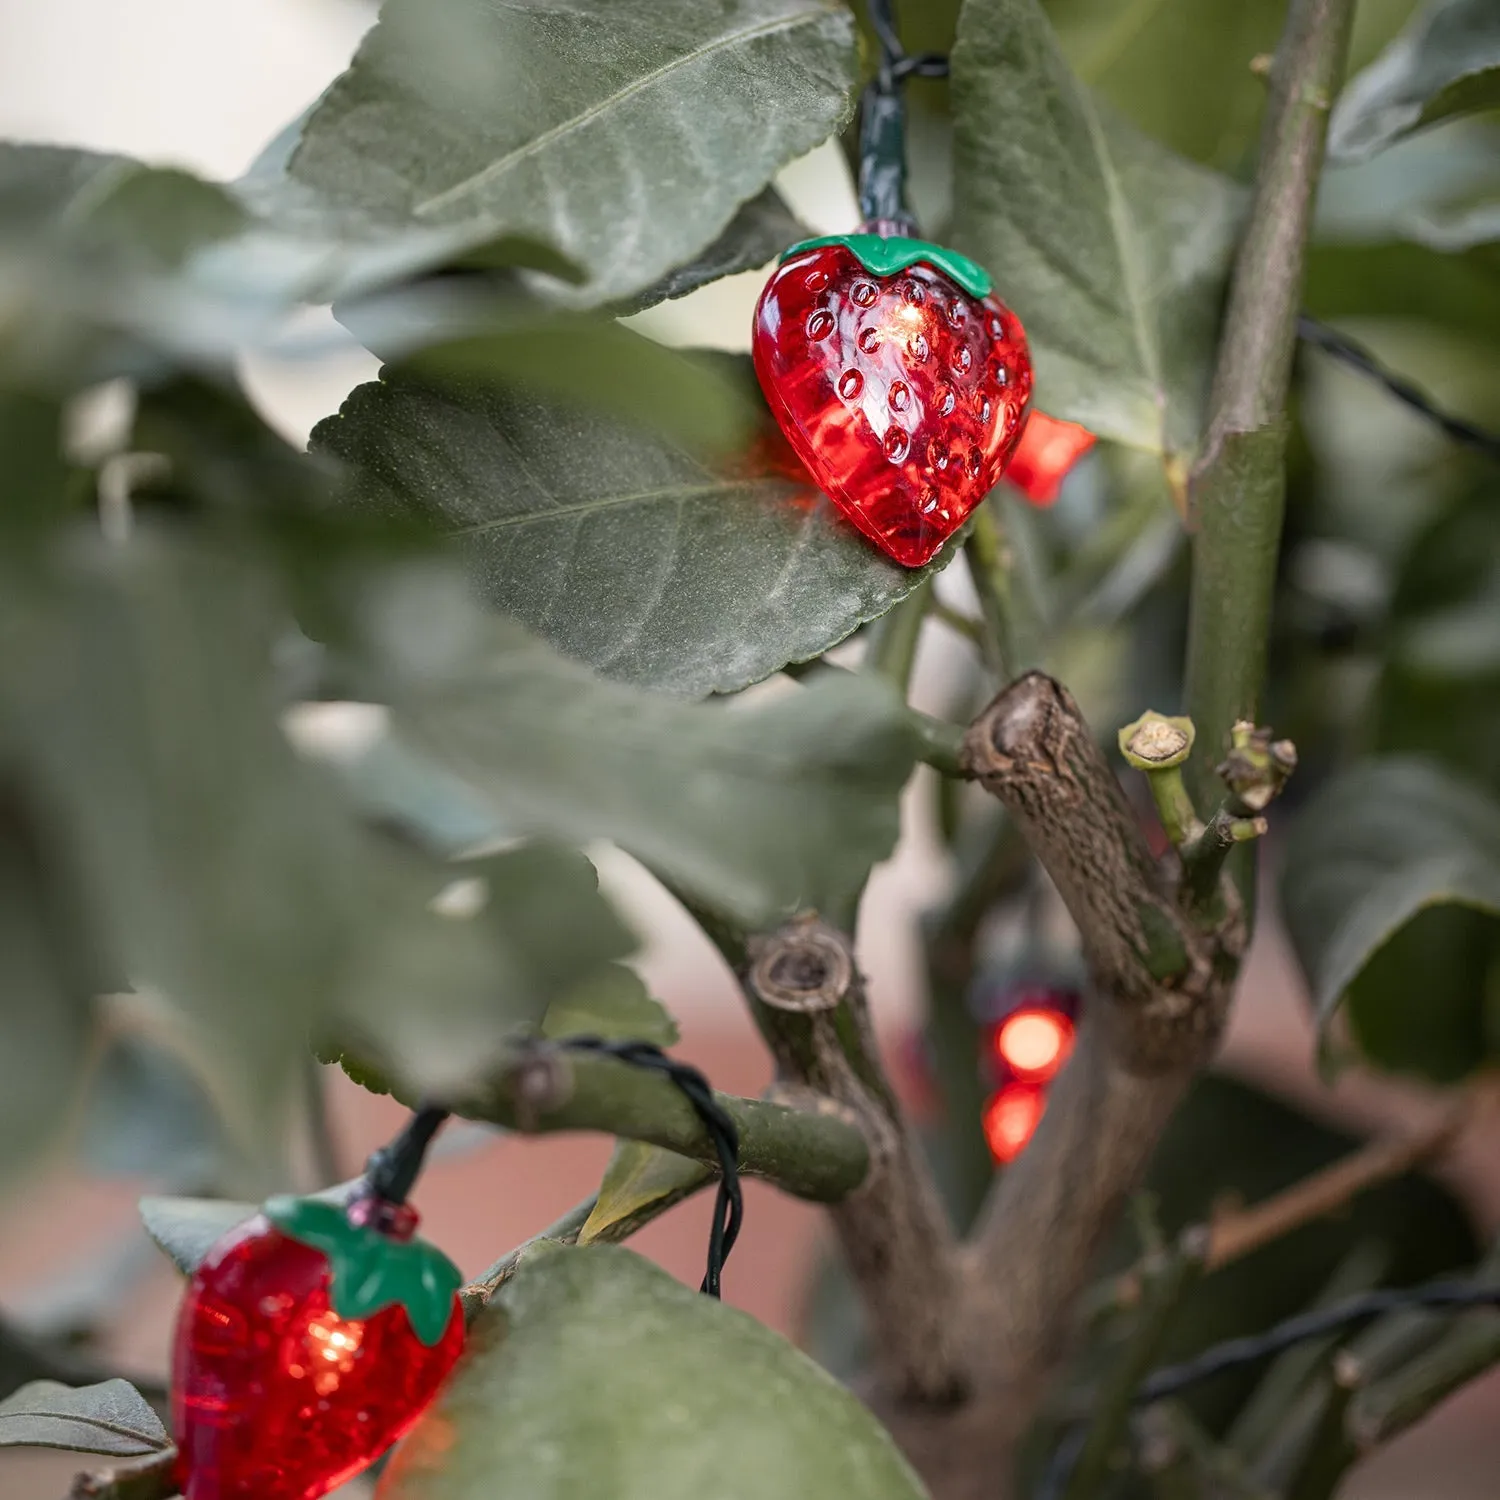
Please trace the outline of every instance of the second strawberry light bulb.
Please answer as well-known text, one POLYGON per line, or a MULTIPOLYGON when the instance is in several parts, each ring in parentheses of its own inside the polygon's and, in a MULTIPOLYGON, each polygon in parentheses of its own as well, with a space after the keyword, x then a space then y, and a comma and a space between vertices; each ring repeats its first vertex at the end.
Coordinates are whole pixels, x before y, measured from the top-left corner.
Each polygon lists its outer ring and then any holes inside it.
POLYGON ((1020 986, 1005 990, 986 1017, 987 1056, 982 1063, 994 1087, 983 1109, 982 1126, 991 1155, 999 1165, 1013 1161, 1030 1141, 1045 1109, 1047 1090, 1068 1056, 1074 1041, 1078 997, 1074 991, 1042 986, 1020 986))

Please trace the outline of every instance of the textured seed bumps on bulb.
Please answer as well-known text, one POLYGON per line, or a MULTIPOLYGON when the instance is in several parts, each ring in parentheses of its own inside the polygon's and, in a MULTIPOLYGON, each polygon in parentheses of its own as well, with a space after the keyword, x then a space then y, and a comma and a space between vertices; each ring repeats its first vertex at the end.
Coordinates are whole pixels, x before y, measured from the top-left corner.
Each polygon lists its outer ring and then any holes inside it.
POLYGON ((987 274, 965 257, 922 241, 857 234, 807 242, 789 251, 767 285, 757 307, 753 337, 754 362, 763 391, 785 435, 825 494, 852 523, 893 559, 912 568, 927 562, 993 488, 1021 438, 1030 406, 1033 370, 1020 321, 993 295, 987 274))

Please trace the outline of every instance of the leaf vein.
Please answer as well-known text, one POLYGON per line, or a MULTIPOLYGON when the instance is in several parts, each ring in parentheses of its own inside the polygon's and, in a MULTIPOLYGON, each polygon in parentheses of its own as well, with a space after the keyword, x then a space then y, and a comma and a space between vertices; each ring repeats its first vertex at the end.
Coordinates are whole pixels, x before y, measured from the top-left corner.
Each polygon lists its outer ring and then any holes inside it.
POLYGON ((433 215, 471 192, 478 191, 508 172, 512 167, 585 126, 625 100, 645 90, 684 67, 739 44, 828 18, 829 11, 821 5, 719 36, 706 45, 684 53, 632 80, 586 109, 547 130, 450 187, 416 204, 414 212, 418 217, 433 215))

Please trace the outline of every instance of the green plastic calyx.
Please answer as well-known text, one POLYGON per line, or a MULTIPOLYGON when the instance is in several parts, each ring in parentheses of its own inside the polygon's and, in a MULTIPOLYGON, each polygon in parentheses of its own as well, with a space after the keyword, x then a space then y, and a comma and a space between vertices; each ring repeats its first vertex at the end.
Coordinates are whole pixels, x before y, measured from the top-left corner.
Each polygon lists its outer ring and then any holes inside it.
POLYGON ((263 1207, 264 1216, 284 1235, 324 1254, 330 1266, 330 1298, 334 1311, 345 1320, 364 1320, 397 1303, 404 1307, 413 1332, 426 1347, 438 1345, 453 1314, 455 1295, 463 1281, 458 1269, 439 1249, 420 1239, 396 1240, 369 1225, 352 1224, 344 1208, 316 1199, 284 1195, 271 1198, 263 1207))
POLYGON ((921 240, 907 237, 884 237, 864 232, 813 238, 794 244, 781 257, 782 262, 802 251, 830 246, 844 246, 873 276, 890 276, 922 261, 940 271, 973 297, 984 297, 992 291, 993 283, 988 273, 974 261, 954 250, 921 240))

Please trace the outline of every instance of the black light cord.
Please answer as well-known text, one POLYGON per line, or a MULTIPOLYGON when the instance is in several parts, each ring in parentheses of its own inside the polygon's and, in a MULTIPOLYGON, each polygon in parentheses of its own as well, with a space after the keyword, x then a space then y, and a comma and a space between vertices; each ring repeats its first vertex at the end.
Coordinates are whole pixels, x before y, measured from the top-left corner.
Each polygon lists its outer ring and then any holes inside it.
POLYGON ((1384 387, 1391 395, 1435 424, 1453 441, 1476 450, 1500 463, 1500 436, 1442 410, 1417 386, 1399 374, 1388 369, 1363 345, 1305 313, 1299 317, 1297 331, 1302 341, 1320 349, 1358 373, 1384 387))
POLYGON ((1143 1382, 1133 1401, 1140 1406, 1158 1401, 1222 1372, 1271 1357, 1303 1342, 1389 1312, 1419 1308, 1458 1307, 1500 1304, 1500 1284, 1477 1284, 1471 1281, 1439 1281, 1412 1288, 1383 1289, 1353 1297, 1336 1305, 1291 1317, 1261 1334, 1226 1341, 1185 1362, 1160 1368, 1143 1382))
MULTIPOLYGON (((1139 1408, 1175 1395, 1191 1386, 1226 1371, 1273 1357, 1296 1345, 1387 1313, 1414 1309, 1500 1305, 1500 1284, 1468 1281, 1439 1281, 1411 1288, 1382 1289, 1352 1297, 1335 1305, 1288 1318, 1262 1334, 1227 1340, 1184 1362, 1159 1368, 1142 1382, 1132 1399, 1132 1405, 1139 1408)), ((1061 1500, 1087 1438, 1087 1426, 1079 1422, 1061 1440, 1037 1492, 1037 1500, 1061 1500)))
POLYGON ((406 1201, 420 1172, 432 1139, 449 1117, 450 1111, 425 1103, 412 1113, 403 1129, 391 1142, 375 1151, 366 1162, 365 1179, 372 1193, 384 1201, 398 1205, 406 1201))
POLYGON ((916 223, 906 203, 906 115, 901 83, 934 60, 908 57, 902 46, 894 16, 894 0, 867 0, 868 17, 881 47, 875 76, 866 88, 861 101, 858 185, 860 213, 865 224, 885 234, 913 234, 916 223))
POLYGON ((739 1138, 737 1124, 719 1102, 705 1076, 698 1069, 671 1057, 651 1043, 583 1036, 566 1038, 558 1044, 566 1048, 601 1054, 665 1076, 684 1095, 696 1113, 712 1143, 721 1169, 710 1234, 706 1272, 699 1290, 715 1298, 720 1297, 722 1268, 740 1233, 743 1220, 743 1198, 738 1169, 739 1138))
MULTIPOLYGON (((600 1054, 663 1075, 682 1093, 697 1114, 713 1146, 721 1170, 708 1248, 706 1272, 700 1290, 711 1297, 720 1298, 723 1266, 738 1237, 743 1223, 743 1198, 738 1169, 739 1139, 737 1123, 720 1103, 707 1079, 697 1068, 668 1056, 662 1049, 648 1042, 582 1036, 565 1038, 556 1044, 562 1048, 600 1054)), ((450 1110, 426 1103, 412 1113, 403 1129, 391 1142, 375 1151, 366 1162, 365 1180, 372 1194, 398 1206, 406 1201, 421 1170, 431 1140, 450 1116, 450 1110)))

